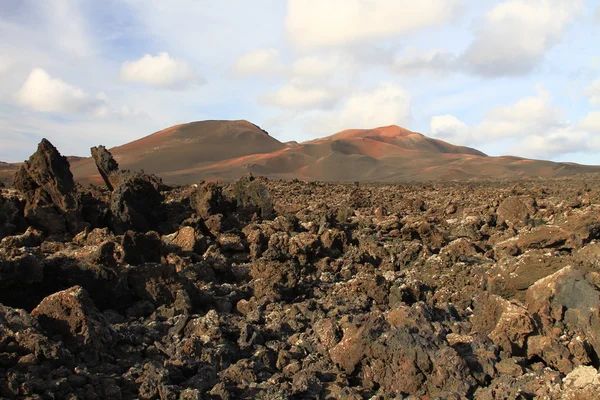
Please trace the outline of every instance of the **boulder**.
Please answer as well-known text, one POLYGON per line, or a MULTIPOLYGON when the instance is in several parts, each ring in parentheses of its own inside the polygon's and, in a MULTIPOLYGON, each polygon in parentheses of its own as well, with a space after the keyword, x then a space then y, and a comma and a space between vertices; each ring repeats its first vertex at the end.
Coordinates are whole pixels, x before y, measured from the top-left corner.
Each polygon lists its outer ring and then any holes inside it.
POLYGON ((15 188, 22 192, 26 201, 24 213, 29 223, 47 233, 52 234, 58 234, 68 232, 75 234, 84 229, 86 225, 83 218, 82 201, 73 178, 67 158, 61 155, 55 147, 47 140, 43 139, 38 146, 37 150, 27 161, 23 163, 15 174, 13 183, 15 188))
POLYGON ((146 232, 150 230, 157 230, 163 218, 163 196, 160 192, 157 186, 157 182, 150 176, 141 174, 135 174, 122 182, 113 192, 110 199, 110 210, 112 215, 111 222, 113 229, 116 233, 123 233, 128 230, 132 230, 140 232, 146 232))
POLYGON ((138 265, 146 263, 157 263, 161 262, 162 245, 162 241, 160 237, 156 232, 152 231, 145 233, 139 233, 130 230, 124 233, 121 243, 121 247, 123 251, 121 259, 122 262, 133 265, 138 265))
POLYGON ((69 349, 88 363, 94 363, 111 359, 110 352, 116 338, 116 334, 112 327, 105 318, 98 310, 89 296, 86 290, 79 286, 75 286, 69 289, 61 291, 47 297, 31 312, 32 316, 37 318, 40 324, 49 335, 58 335, 69 349))
POLYGON ((529 224, 531 217, 536 213, 536 203, 533 198, 524 196, 523 197, 513 196, 504 200, 499 206, 496 212, 497 214, 497 223, 500 224, 505 223, 510 227, 521 228, 529 224))
POLYGON ((229 205, 223 195, 221 187, 217 183, 209 182, 197 186, 190 196, 190 204, 201 218, 208 218, 210 215, 221 214, 225 212, 229 209, 229 205))
POLYGON ((208 247, 208 239, 194 228, 190 226, 185 226, 174 233, 163 237, 163 242, 168 246, 169 246, 176 251, 184 253, 192 253, 203 254, 208 247))
POLYGON ((0 240, 6 236, 17 234, 22 232, 26 229, 28 224, 24 217, 24 212, 25 202, 18 198, 17 196, 4 193, 0 193, 0 240))
POLYGON ((276 215, 268 189, 264 184, 250 175, 241 178, 233 184, 233 196, 237 206, 238 210, 250 216, 255 213, 264 219, 273 219, 276 215))
POLYGON ((558 322, 563 325, 566 331, 576 335, 583 332, 585 339, 597 353, 600 352, 600 292, 595 284, 599 282, 600 276, 597 272, 587 272, 567 266, 551 275, 539 280, 527 290, 526 299, 527 306, 532 315, 537 322, 539 331, 543 334, 552 338, 558 338, 554 328, 558 322))

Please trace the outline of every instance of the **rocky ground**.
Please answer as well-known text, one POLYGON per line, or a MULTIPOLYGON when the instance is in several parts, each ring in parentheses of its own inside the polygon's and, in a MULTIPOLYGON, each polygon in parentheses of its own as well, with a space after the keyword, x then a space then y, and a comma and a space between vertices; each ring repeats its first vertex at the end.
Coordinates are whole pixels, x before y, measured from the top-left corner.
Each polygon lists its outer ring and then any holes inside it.
POLYGON ((184 187, 167 187, 157 178, 138 172, 122 171, 103 146, 91 151, 107 186, 85 189, 74 183, 67 160, 46 140, 17 172, 13 188, 0 189, 0 397, 11 399, 435 399, 592 399, 600 388, 600 176, 592 174, 573 178, 500 182, 460 182, 392 185, 364 185, 271 181, 249 176, 231 184, 202 183, 184 187))

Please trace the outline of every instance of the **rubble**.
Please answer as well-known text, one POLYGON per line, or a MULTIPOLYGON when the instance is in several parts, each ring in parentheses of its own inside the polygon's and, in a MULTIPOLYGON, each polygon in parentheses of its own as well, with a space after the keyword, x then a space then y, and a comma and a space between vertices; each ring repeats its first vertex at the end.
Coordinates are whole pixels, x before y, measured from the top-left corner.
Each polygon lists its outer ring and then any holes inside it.
POLYGON ((245 177, 234 183, 210 183, 168 188, 148 174, 121 171, 105 148, 95 148, 95 158, 108 187, 84 190, 69 179, 68 163, 45 141, 15 179, 17 190, 1 189, 0 208, 0 396, 4 398, 125 399, 305 399, 469 398, 478 399, 532 398, 561 399, 593 398, 599 389, 600 317, 600 179, 598 175, 521 182, 499 181, 355 185, 317 182, 279 181, 245 177), (108 219, 85 220, 85 205, 93 202, 99 215, 108 215, 108 219))

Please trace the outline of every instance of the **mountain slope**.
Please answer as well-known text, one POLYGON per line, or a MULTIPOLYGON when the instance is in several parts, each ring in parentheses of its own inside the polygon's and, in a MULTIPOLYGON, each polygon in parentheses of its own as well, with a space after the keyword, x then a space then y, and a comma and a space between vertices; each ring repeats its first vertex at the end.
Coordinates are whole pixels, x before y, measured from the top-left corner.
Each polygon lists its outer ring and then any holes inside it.
MULTIPOLYGON (((248 172, 273 178, 336 181, 395 181, 453 179, 563 176, 591 172, 600 172, 600 167, 524 159, 516 157, 490 157, 475 149, 458 146, 395 126, 356 130, 346 130, 331 136, 301 143, 292 142, 282 143, 248 121, 204 121, 174 126, 133 142, 110 149, 121 168, 140 170, 158 174, 168 183, 188 184, 206 179, 232 180, 248 172)), ((101 183, 100 177, 91 158, 72 164, 72 170, 76 179, 83 183, 101 183)))

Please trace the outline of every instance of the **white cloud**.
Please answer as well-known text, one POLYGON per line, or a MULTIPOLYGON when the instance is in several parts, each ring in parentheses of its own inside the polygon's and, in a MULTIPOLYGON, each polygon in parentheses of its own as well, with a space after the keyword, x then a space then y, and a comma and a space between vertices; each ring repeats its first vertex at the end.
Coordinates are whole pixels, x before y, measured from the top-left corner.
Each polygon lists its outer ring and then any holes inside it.
POLYGON ((335 90, 329 88, 317 87, 311 85, 307 85, 300 81, 296 80, 292 80, 273 93, 268 94, 261 99, 264 103, 284 108, 296 109, 319 108, 326 108, 330 107, 336 102, 337 94, 335 90))
POLYGON ((140 59, 135 61, 127 61, 122 64, 120 77, 123 81, 143 83, 148 85, 173 89, 180 89, 195 83, 202 83, 204 82, 187 62, 183 60, 171 58, 167 52, 162 52, 155 56, 147 54, 140 59))
POLYGON ((309 115, 303 118, 305 129, 315 133, 328 134, 346 129, 365 129, 391 125, 408 126, 411 120, 411 111, 412 97, 403 87, 395 83, 385 83, 374 89, 360 92, 351 95, 343 105, 338 109, 314 115, 309 115))
POLYGON ((450 19, 454 14, 459 4, 459 0, 422 0, 418 2, 379 0, 288 0, 288 5, 286 19, 286 27, 289 35, 294 43, 302 49, 309 49, 321 47, 341 46, 361 42, 365 40, 397 36, 414 32, 422 28, 439 25, 450 19))
POLYGON ((339 53, 334 53, 325 57, 317 55, 306 56, 298 59, 291 65, 291 74, 296 77, 305 78, 320 78, 327 77, 335 73, 339 73, 342 71, 346 71, 353 67, 353 63, 349 56, 345 56, 339 53))
POLYGON ((552 104, 552 99, 550 93, 542 88, 538 88, 538 92, 537 96, 526 97, 509 106, 497 106, 487 113, 482 123, 477 126, 477 135, 480 139, 489 138, 515 137, 546 132, 560 125, 561 110, 552 104))
POLYGON ((397 84, 392 83, 388 83, 380 86, 371 92, 359 93, 350 97, 340 114, 340 119, 345 125, 355 128, 370 128, 389 125, 405 125, 409 123, 411 114, 411 107, 412 97, 404 88, 397 84))
POLYGON ((600 151, 600 141, 594 136, 573 126, 567 126, 540 134, 532 134, 525 137, 512 149, 512 154, 533 158, 537 158, 550 159, 560 155, 585 151, 600 151))
POLYGON ((95 96, 89 95, 80 88, 71 85, 59 79, 53 78, 44 70, 40 68, 34 68, 16 95, 17 102, 22 106, 26 107, 39 112, 72 113, 95 112, 101 107, 105 107, 107 103, 107 99, 105 95, 101 93, 95 96))
POLYGON ((598 6, 595 12, 595 22, 598 24, 600 24, 600 6, 598 6))
POLYGON ((457 70, 459 66, 459 62, 456 55, 443 50, 432 50, 425 53, 420 53, 416 48, 408 48, 403 55, 398 55, 395 59, 392 68, 394 72, 405 74, 416 74, 424 72, 442 73, 457 70))
POLYGON ((271 48, 267 49, 258 49, 242 56, 238 58, 232 67, 231 71, 234 76, 243 77, 257 75, 275 75, 283 72, 285 67, 283 64, 278 50, 271 48))
POLYGON ((592 106, 600 107, 600 79, 599 79, 595 81, 584 90, 584 94, 589 97, 589 101, 592 106))
POLYGON ((455 116, 447 114, 448 115, 434 116, 430 122, 430 136, 459 145, 467 145, 471 140, 471 130, 468 125, 458 119, 455 116))
POLYGON ((593 133, 600 134, 600 111, 594 111, 589 113, 580 121, 578 125, 580 129, 593 133))
POLYGON ((477 37, 462 57, 475 73, 487 76, 517 75, 531 72, 544 57, 547 51, 559 42, 566 28, 582 10, 582 0, 509 0, 496 5, 486 16, 477 33, 477 37))
POLYGON ((486 114, 484 118, 480 123, 473 126, 469 126, 452 115, 435 116, 430 121, 431 135, 454 144, 470 145, 484 143, 488 146, 496 144, 501 146, 508 138, 517 143, 510 150, 511 154, 529 158, 540 158, 547 159, 566 154, 581 152, 600 151, 600 112, 591 112, 578 123, 563 120, 561 109, 553 104, 551 94, 542 88, 538 88, 537 95, 520 99, 511 105, 496 107, 486 114))

